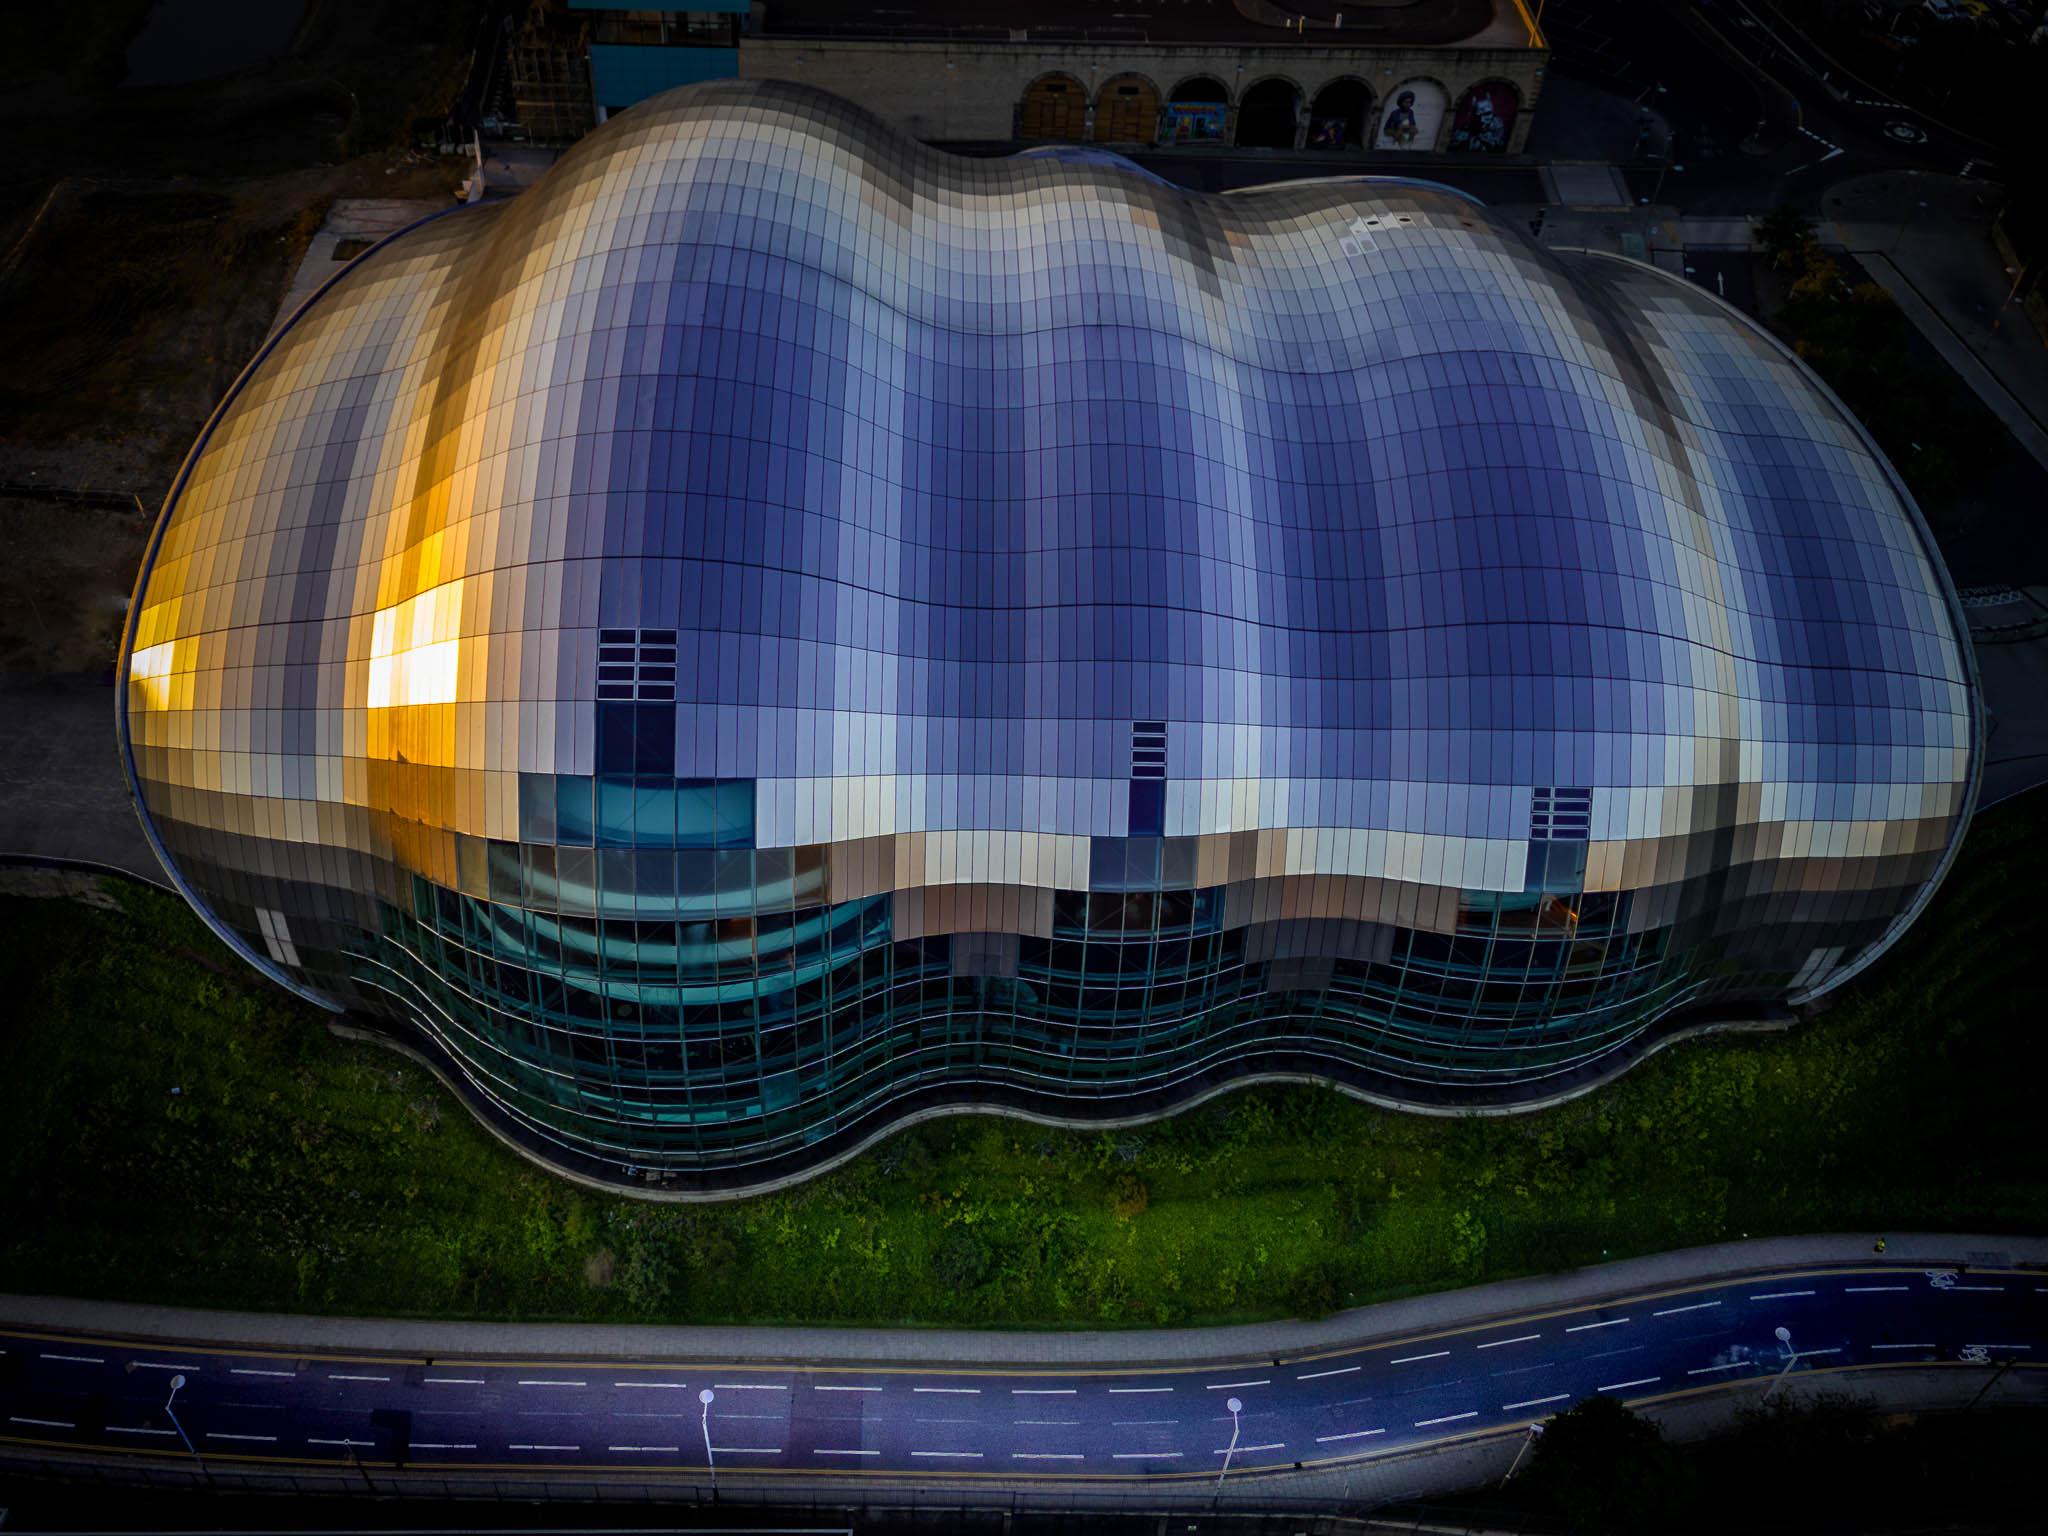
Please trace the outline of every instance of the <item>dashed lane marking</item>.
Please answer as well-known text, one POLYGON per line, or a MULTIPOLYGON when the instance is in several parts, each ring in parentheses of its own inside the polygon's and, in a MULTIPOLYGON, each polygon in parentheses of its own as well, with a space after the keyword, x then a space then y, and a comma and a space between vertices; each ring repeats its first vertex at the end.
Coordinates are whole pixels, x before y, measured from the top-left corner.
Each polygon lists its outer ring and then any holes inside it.
POLYGON ((1084 1453, 1036 1453, 1014 1452, 1010 1454, 1013 1459, 1040 1460, 1079 1460, 1084 1459, 1084 1453))
POLYGON ((861 1449, 814 1448, 813 1454, 828 1456, 843 1456, 872 1457, 881 1455, 880 1450, 861 1449))
POLYGON ((1224 1390, 1236 1388, 1245 1388, 1270 1385, 1270 1378, 1264 1379, 1239 1381, 1210 1384, 1206 1384, 1205 1390, 1224 1390))
POLYGON ((1976 1292, 2002 1293, 2005 1287, 1992 1285, 1965 1285, 1957 1284, 1945 1288, 1957 1292, 1969 1291, 1976 1292))
POLYGON ((1451 1353, 1448 1349, 1405 1357, 1399 1357, 1388 1362, 1395 1365, 1446 1357, 1451 1353))
POLYGON ((980 1395, 981 1389, 977 1388, 957 1388, 916 1386, 912 1388, 913 1393, 939 1395, 980 1395))
POLYGON ((1429 1427, 1452 1422, 1456 1422, 1477 1417, 1477 1411, 1473 1410, 1455 1414, 1443 1416, 1414 1422, 1416 1427, 1429 1427))
POLYGON ((1163 1451, 1165 1452, 1112 1453, 1112 1459, 1137 1459, 1146 1460, 1169 1459, 1180 1459, 1183 1453, 1176 1451, 1163 1451))
POLYGON ((774 1383, 722 1383, 716 1382, 712 1385, 718 1390, 743 1390, 784 1391, 788 1390, 786 1385, 774 1383))
POLYGON ((587 1382, 582 1380, 552 1379, 519 1379, 516 1384, 525 1387, 574 1387, 579 1388, 587 1386, 587 1382))
POLYGON ((678 1382, 636 1381, 613 1381, 613 1388, 626 1389, 644 1389, 677 1390, 684 1389, 688 1384, 678 1382))
POLYGON ((1216 1449, 1213 1454, 1219 1455, 1243 1455, 1267 1450, 1285 1449, 1285 1443, 1276 1442, 1267 1444, 1253 1445, 1241 1445, 1235 1448, 1234 1452, 1228 1447, 1216 1449))
POLYGON ((76 1428, 75 1423, 68 1421, 58 1421, 34 1417, 10 1416, 9 1422, 25 1426, 46 1427, 70 1430, 76 1428))
POLYGON ((463 1378, 429 1377, 423 1379, 426 1384, 459 1384, 482 1385, 487 1383, 484 1378, 463 1378))
POLYGON ((1816 1294, 1815 1290, 1808 1289, 1767 1293, 1751 1294, 1748 1299, 1752 1301, 1758 1301, 1770 1299, 1782 1299, 1802 1297, 1810 1297, 1816 1294))
POLYGON ((1361 1365, 1352 1365, 1344 1367, 1309 1373, 1298 1374, 1295 1380, 1300 1381, 1317 1379, 1353 1373, 1363 1370, 1361 1365))
POLYGON ((146 1369, 150 1370, 199 1372, 203 1367, 196 1365, 147 1361, 135 1361, 130 1363, 133 1369, 146 1369))
POLYGON ((274 1435, 269 1435, 207 1431, 205 1437, 209 1439, 263 1443, 275 1443, 278 1438, 274 1435))
POLYGON ((1071 1388, 1063 1389, 1011 1389, 1013 1395, 1075 1395, 1078 1389, 1071 1388))
POLYGON ((464 1450, 473 1451, 479 1448, 475 1443, 454 1443, 420 1442, 415 1441, 410 1443, 415 1450, 464 1450))
POLYGON ((937 1459, 982 1459, 983 1453, 958 1451, 912 1451, 911 1455, 916 1458, 937 1459))
POLYGON ((392 1379, 387 1376, 328 1373, 327 1379, 337 1381, 387 1383, 392 1379))
POLYGON ((41 1359, 69 1363, 78 1363, 101 1364, 105 1363, 104 1357, 87 1357, 63 1354, 43 1353, 41 1359))
POLYGON ((1662 1378, 1656 1375, 1648 1378, 1641 1378, 1619 1383, 1602 1385, 1596 1389, 1604 1392, 1623 1390, 1656 1383, 1662 1378))
POLYGON ((610 1452, 623 1453, 678 1454, 679 1447, 671 1445, 660 1446, 652 1445, 612 1445, 607 1448, 610 1452))
POLYGON ((1932 1343, 1888 1343, 1871 1345, 1872 1350, 1930 1350, 1938 1347, 1932 1343))
POLYGON ((1860 1293, 1893 1292, 1903 1292, 1909 1289, 1907 1286, 1898 1285, 1894 1286, 1850 1286, 1844 1288, 1845 1293, 1851 1294, 1860 1293))
POLYGON ((1621 1325, 1631 1320, 1627 1317, 1569 1326, 1564 1330, 1568 1333, 1573 1333, 1621 1325))
POLYGON ((1718 1307, 1722 1303, 1718 1301, 1711 1301, 1655 1311, 1651 1316, 1656 1317, 1664 1317, 1693 1311, 1718 1307))
POLYGON ((107 1432, 116 1433, 169 1437, 173 1436, 175 1432, 168 1429, 146 1427, 114 1426, 106 1426, 107 1432))
POLYGON ((287 1378, 294 1376, 295 1372, 276 1370, 249 1368, 231 1368, 231 1374, 245 1376, 253 1376, 287 1378))
POLYGON ((1170 1393, 1175 1389, 1171 1387, 1111 1387, 1106 1390, 1113 1395, 1136 1395, 1170 1393))
POLYGON ((883 1390, 880 1386, 868 1385, 841 1385, 819 1384, 813 1383, 813 1390, 827 1392, 879 1392, 883 1390))
POLYGON ((1476 1346, 1479 1349, 1488 1349, 1537 1340, 1541 1338, 1542 1334, 1538 1333, 1510 1338, 1487 1341, 1476 1346))
POLYGON ((723 1455, 753 1454, 768 1455, 783 1455, 783 1447, 761 1447, 717 1446, 712 1448, 714 1454, 723 1455))
POLYGON ((1503 1405, 1502 1412, 1510 1412, 1525 1408, 1563 1401, 1567 1399, 1570 1395, 1561 1393, 1535 1399, 1525 1400, 1503 1405))
POLYGON ((1328 1443, 1380 1435, 1385 1433, 1383 1427, 1316 1437, 1317 1443, 1328 1443))
MULTIPOLYGON (((345 1438, 335 1439, 309 1438, 308 1444, 346 1447, 369 1448, 373 1443, 345 1438)), ((575 1450, 579 1447, 561 1447, 513 1446, 512 1449, 532 1449, 575 1450)))

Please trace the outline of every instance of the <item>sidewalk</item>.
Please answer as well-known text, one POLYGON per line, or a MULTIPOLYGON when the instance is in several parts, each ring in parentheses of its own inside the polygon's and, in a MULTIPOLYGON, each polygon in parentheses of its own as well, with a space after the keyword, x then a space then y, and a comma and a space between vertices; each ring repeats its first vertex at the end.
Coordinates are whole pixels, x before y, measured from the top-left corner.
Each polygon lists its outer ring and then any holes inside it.
POLYGON ((503 1323, 350 1318, 231 1312, 0 1294, 0 1324, 188 1342, 302 1350, 544 1358, 937 1364, 1124 1365, 1278 1359, 1381 1339, 1421 1335, 1501 1317, 1577 1305, 1609 1297, 1688 1286, 1735 1276, 1818 1266, 1888 1267, 1910 1272, 1965 1263, 1978 1268, 2048 1265, 2048 1237, 1890 1233, 1884 1255, 1874 1256, 1872 1233, 1743 1240, 1353 1309, 1316 1322, 1282 1321, 1202 1329, 1047 1332, 750 1326, 737 1327, 503 1323))

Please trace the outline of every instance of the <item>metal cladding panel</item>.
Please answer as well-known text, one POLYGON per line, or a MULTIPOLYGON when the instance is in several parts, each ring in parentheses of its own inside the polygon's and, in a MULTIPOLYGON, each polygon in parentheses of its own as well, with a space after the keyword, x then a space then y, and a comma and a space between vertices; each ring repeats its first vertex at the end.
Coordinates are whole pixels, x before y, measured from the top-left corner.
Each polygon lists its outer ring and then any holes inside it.
POLYGON ((1449 190, 1364 177, 1195 196, 1101 153, 960 160, 905 141, 846 103, 798 86, 733 80, 663 94, 590 134, 530 193, 430 220, 369 253, 305 308, 246 373, 186 465, 140 582, 126 651, 122 726, 144 815, 194 902, 254 960, 325 1002, 413 1020, 454 1054, 475 1088, 544 1139, 621 1162, 716 1169, 833 1134, 935 1085, 1161 1103, 1264 1052, 1316 1060, 1335 1078, 1445 1089, 1531 1082, 1585 1067, 1688 1003, 1814 996, 1886 945, 1940 877, 1975 790, 1978 706, 1950 590, 1916 512, 1861 430, 1797 361, 1732 309, 1648 267, 1545 252, 1449 190))

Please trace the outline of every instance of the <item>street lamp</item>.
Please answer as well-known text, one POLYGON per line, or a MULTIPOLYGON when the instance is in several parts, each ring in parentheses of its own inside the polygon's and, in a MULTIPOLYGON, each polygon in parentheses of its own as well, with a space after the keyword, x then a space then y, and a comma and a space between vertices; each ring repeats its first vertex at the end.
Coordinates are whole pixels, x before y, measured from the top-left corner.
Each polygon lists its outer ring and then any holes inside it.
POLYGON ((1233 1396, 1227 1400, 1226 1407, 1232 1415, 1233 1427, 1230 1444, 1225 1453, 1225 1460, 1217 1483, 1217 1497, 1219 1498, 1239 1436, 1240 1426, 1239 1415, 1243 1406, 1240 1399, 1233 1396))
POLYGON ((174 1410, 173 1403, 177 1392, 187 1384, 187 1377, 180 1372, 171 1378, 165 1405, 165 1410, 185 1447, 194 1458, 203 1478, 210 1484, 210 1477, 202 1457, 184 1429, 174 1410))
POLYGON ((1544 1433, 1544 1424, 1540 1420, 1529 1424, 1527 1437, 1518 1451, 1502 1481, 1503 1485, 1515 1475, 1521 1461, 1535 1442, 1544 1433))
POLYGON ((1786 1349, 1786 1361, 1784 1366, 1774 1379, 1761 1401, 1768 1402, 1792 1367, 1796 1363, 1797 1353, 1791 1348, 1792 1337, 1788 1327, 1780 1326, 1775 1330, 1775 1336, 1786 1349))
POLYGON ((701 1425, 712 1485, 715 1493, 716 1487, 716 1471, 712 1445, 708 1430, 708 1410, 715 1398, 714 1392, 708 1387, 701 1390, 698 1395, 702 1408, 701 1425))

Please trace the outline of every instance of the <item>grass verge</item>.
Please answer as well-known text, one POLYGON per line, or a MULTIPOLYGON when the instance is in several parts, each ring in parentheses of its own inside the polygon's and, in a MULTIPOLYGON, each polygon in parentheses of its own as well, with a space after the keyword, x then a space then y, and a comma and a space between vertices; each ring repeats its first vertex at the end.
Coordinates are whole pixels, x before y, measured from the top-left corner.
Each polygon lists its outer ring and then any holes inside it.
POLYGON ((1434 1120, 1380 1112, 1323 1089, 1248 1090, 1136 1133, 1060 1133, 970 1116, 907 1132, 836 1172, 785 1194, 711 1207, 657 1207, 568 1188, 503 1151, 425 1072, 386 1051, 329 1037, 314 1013, 250 976, 174 898, 109 881, 98 906, 18 896, 0 899, 0 994, 15 1001, 0 1049, 0 1289, 246 1308, 513 1318, 1005 1325, 1149 1325, 1295 1314, 1746 1234, 1865 1229, 2048 1230, 2036 1097, 2048 1060, 2033 972, 2039 928, 2032 878, 2048 855, 2048 814, 2025 799, 1980 818, 1935 905, 1892 955, 1825 1016, 1787 1037, 1708 1039, 1671 1048, 1608 1089, 1553 1111, 1507 1119, 1434 1120))

